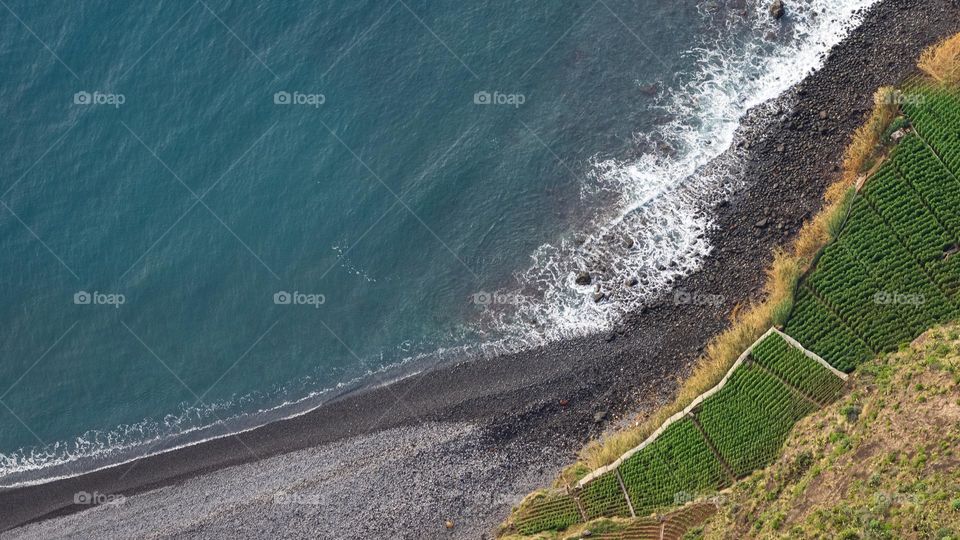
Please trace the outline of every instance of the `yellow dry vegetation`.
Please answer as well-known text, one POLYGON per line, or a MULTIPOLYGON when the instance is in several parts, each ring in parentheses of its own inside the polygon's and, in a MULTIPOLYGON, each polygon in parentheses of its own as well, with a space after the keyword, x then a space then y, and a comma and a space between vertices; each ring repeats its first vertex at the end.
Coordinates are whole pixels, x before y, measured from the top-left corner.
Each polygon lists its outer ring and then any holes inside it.
POLYGON ((918 63, 918 67, 931 78, 942 84, 955 85, 960 83, 960 33, 949 38, 924 50, 918 63))
POLYGON ((879 88, 874 95, 874 106, 866 122, 855 131, 850 144, 846 149, 843 160, 843 180, 849 184, 855 182, 867 166, 869 158, 873 156, 880 143, 884 131, 898 112, 898 98, 900 94, 890 86, 879 88))

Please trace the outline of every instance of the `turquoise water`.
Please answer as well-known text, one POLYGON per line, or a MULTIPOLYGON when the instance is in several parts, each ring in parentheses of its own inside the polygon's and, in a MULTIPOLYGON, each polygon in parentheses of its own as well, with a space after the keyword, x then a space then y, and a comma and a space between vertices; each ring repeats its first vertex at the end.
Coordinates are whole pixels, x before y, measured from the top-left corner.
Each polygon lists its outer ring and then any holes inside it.
POLYGON ((2 270, 0 314, 0 475, 9 482, 48 477, 53 465, 93 455, 107 461, 210 435, 199 428, 314 398, 393 364, 486 343, 486 352, 526 346, 604 326, 678 274, 691 270, 709 249, 703 237, 710 220, 700 205, 732 188, 730 182, 695 176, 696 169, 724 149, 745 108, 777 94, 817 64, 817 54, 836 41, 857 2, 812 2, 781 27, 765 19, 761 3, 634 0, 535 3, 390 1, 121 3, 102 1, 9 2, 0 12, 3 128, 0 132, 0 235, 2 270), (572 285, 573 271, 605 256, 611 283, 639 275, 640 285, 595 305, 589 289, 572 285), (796 73, 777 57, 801 58, 796 73), (621 235, 635 239, 631 249, 622 248, 621 235))

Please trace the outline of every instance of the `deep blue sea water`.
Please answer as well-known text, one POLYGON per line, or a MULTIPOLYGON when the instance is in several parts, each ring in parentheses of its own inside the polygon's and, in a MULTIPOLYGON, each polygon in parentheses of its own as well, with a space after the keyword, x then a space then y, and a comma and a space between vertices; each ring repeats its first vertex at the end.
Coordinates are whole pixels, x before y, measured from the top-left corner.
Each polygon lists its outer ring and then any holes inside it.
POLYGON ((710 248, 703 238, 711 219, 703 207, 740 183, 697 171, 727 147, 745 109, 776 96, 819 65, 821 54, 839 40, 870 0, 795 1, 788 21, 773 23, 762 1, 618 0, 537 2, 391 0, 250 2, 220 0, 156 2, 6 0, 0 11, 0 265, 0 483, 8 485, 72 472, 230 431, 307 408, 338 388, 404 361, 510 350, 604 327, 678 275, 694 269, 710 248), (575 286, 573 276, 581 268, 595 269, 608 298, 595 304, 592 287, 575 286), (641 280, 630 290, 618 285, 633 275, 641 280))

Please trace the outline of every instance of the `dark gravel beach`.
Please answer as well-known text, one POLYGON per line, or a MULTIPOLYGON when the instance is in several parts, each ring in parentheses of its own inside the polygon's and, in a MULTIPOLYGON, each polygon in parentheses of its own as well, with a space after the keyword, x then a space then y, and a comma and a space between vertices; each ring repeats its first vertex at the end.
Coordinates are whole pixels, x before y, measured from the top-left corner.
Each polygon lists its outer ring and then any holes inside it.
POLYGON ((960 31, 959 13, 951 0, 883 0, 868 13, 864 23, 832 51, 824 66, 777 101, 752 111, 731 152, 741 157, 748 186, 713 210, 717 227, 710 233, 714 251, 699 271, 675 283, 675 289, 722 297, 720 305, 677 304, 671 293, 629 317, 615 332, 570 340, 515 354, 438 367, 388 385, 351 392, 303 416, 83 476, 0 493, 0 528, 5 538, 98 534, 114 537, 199 537, 476 538, 490 533, 528 489, 549 483, 582 445, 624 414, 651 409, 667 400, 710 338, 723 329, 732 308, 757 294, 773 247, 786 242, 819 207, 824 188, 837 177, 843 147, 870 107, 876 87, 896 83, 913 73, 920 50, 942 37, 960 31), (124 503, 92 509, 72 503, 77 492, 126 495, 124 503), (310 504, 276 504, 277 492, 314 496, 310 504))

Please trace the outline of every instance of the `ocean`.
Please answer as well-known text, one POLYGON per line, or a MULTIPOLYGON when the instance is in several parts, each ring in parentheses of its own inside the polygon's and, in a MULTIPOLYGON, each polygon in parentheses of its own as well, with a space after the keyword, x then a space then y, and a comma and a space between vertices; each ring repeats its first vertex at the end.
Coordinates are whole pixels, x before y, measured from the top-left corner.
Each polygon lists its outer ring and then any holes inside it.
POLYGON ((3 128, 0 132, 0 293, 0 487, 41 482, 238 431, 308 410, 342 390, 435 363, 506 352, 605 329, 699 264, 709 252, 710 205, 746 184, 734 167, 705 169, 728 148, 747 110, 777 97, 821 64, 824 54, 852 28, 872 0, 793 0, 781 22, 769 17, 765 0, 620 0, 466 3, 422 0, 242 2, 225 0, 142 2, 5 0, 0 10, 3 128), (589 285, 576 280, 580 271, 591 272, 589 285))

